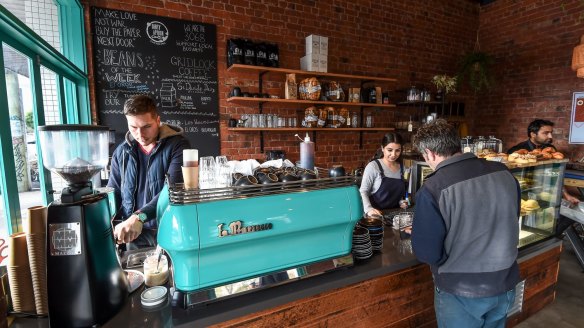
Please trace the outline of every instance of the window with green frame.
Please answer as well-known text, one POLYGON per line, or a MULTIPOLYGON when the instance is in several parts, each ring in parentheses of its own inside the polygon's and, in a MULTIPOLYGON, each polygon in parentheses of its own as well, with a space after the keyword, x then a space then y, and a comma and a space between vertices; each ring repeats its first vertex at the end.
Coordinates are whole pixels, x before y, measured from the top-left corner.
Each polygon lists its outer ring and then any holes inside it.
POLYGON ((37 156, 34 163, 23 161, 22 156, 32 148, 36 154, 40 154, 39 143, 28 141, 23 135, 29 134, 38 139, 37 127, 46 124, 91 124, 86 61, 83 8, 78 0, 54 0, 58 11, 60 52, 53 47, 2 5, 0 5, 0 70, 0 117, 0 238, 23 230, 22 218, 27 216, 21 209, 21 182, 25 180, 31 181, 30 170, 22 170, 22 167, 31 164, 36 165, 36 175, 33 180, 38 181, 40 191, 34 205, 48 205, 53 199, 54 178, 49 171, 42 167, 42 156, 37 156), (55 117, 48 117, 48 108, 54 108, 55 117), (30 115, 25 115, 24 107, 30 110, 30 115))

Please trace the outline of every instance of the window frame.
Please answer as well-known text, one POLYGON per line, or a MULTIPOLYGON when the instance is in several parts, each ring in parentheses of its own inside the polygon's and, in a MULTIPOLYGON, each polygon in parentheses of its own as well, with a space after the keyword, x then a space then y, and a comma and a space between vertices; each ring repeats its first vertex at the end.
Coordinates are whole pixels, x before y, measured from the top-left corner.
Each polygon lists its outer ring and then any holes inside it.
MULTIPOLYGON (((45 67, 57 75, 57 90, 59 110, 63 124, 91 124, 91 110, 89 104, 89 95, 87 71, 83 9, 78 0, 55 0, 58 10, 60 35, 63 54, 56 50, 4 7, 0 4, 0 46, 6 44, 29 58, 29 67, 33 104, 33 112, 36 140, 39 140, 37 127, 45 124, 41 79, 41 66, 45 67)), ((22 231, 19 194, 17 186, 9 114, 5 74, 0 74, 0 173, 2 192, 0 199, 4 204, 9 234, 22 231)), ((45 206, 53 200, 50 173, 43 165, 39 142, 36 142, 42 199, 45 206)), ((5 71, 3 51, 0 51, 0 73, 5 71)))

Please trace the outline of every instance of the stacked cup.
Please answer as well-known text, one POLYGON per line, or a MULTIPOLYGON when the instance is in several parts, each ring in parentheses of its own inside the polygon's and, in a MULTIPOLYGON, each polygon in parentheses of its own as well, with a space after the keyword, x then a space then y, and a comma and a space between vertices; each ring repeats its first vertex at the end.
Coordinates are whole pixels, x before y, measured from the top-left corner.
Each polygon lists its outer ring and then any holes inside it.
POLYGON ((183 162, 182 171, 185 189, 193 189, 198 188, 199 181, 198 176, 198 149, 184 149, 183 152, 183 162))
POLYGON ((13 234, 9 237, 9 262, 7 268, 9 276, 10 291, 12 299, 13 309, 16 312, 35 313, 35 304, 33 291, 33 287, 29 262, 28 255, 26 235, 23 231, 19 233, 13 234))
POLYGON ((47 207, 42 206, 28 207, 28 217, 27 232, 26 236, 29 259, 36 310, 37 314, 42 315, 48 314, 48 300, 46 274, 46 236, 47 214, 47 207))

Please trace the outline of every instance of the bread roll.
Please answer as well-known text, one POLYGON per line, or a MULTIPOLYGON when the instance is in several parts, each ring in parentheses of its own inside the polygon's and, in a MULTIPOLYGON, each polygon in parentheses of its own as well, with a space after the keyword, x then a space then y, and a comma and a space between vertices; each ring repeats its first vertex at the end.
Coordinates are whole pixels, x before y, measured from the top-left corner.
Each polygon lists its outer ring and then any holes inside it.
POLYGON ((555 159, 563 159, 564 157, 564 155, 560 152, 554 152, 553 154, 552 152, 552 157, 555 159))
POLYGON ((547 148, 543 148, 542 151, 542 152, 546 152, 551 153, 556 152, 555 148, 553 147, 545 147, 547 148))
POLYGON ((516 151, 515 152, 521 155, 524 155, 528 153, 528 150, 524 149, 520 149, 516 151))

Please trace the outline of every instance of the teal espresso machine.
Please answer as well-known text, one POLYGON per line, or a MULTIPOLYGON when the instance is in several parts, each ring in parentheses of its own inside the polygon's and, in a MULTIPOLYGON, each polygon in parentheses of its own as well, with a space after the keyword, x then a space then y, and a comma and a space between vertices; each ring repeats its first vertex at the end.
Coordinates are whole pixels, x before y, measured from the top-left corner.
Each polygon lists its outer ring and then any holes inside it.
POLYGON ((337 177, 311 180, 199 190, 185 190, 182 184, 165 187, 160 196, 158 204, 159 229, 158 234, 159 245, 169 254, 172 263, 174 292, 173 305, 184 308, 316 275, 335 269, 352 265, 351 245, 354 226, 361 217, 363 209, 354 177, 337 177))
POLYGON ((128 297, 127 280, 116 255, 111 223, 112 213, 107 193, 98 193, 93 189, 91 178, 105 167, 108 161, 109 131, 107 127, 87 125, 48 125, 39 127, 39 136, 44 166, 64 179, 67 185, 62 191, 60 199, 49 204, 47 219, 47 284, 49 308, 49 322, 51 327, 87 327, 103 324, 117 313, 124 305, 128 297))

